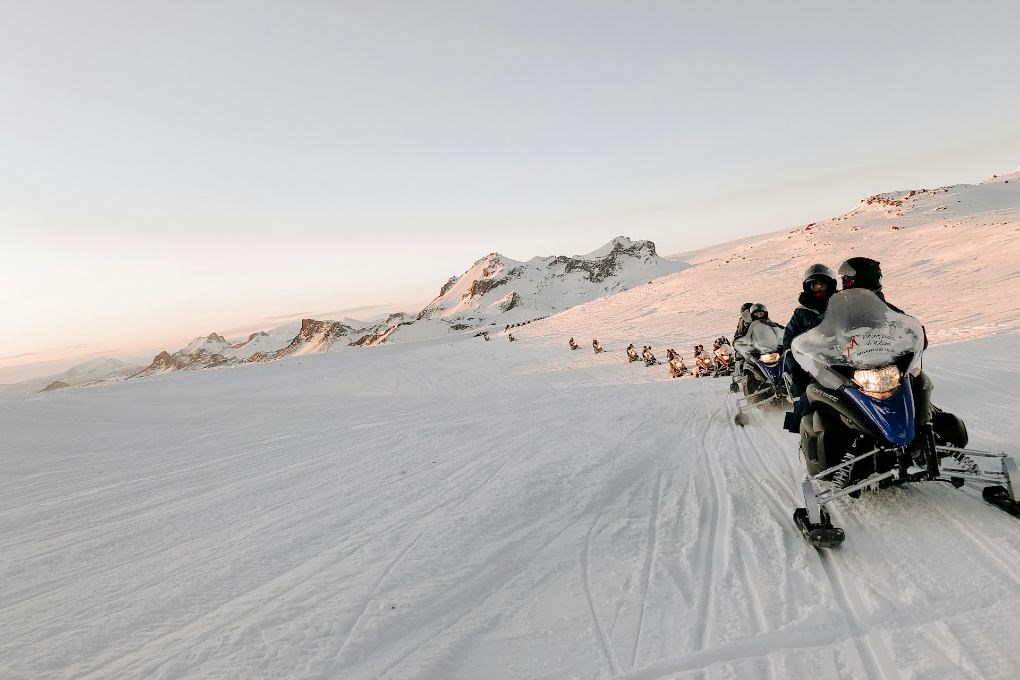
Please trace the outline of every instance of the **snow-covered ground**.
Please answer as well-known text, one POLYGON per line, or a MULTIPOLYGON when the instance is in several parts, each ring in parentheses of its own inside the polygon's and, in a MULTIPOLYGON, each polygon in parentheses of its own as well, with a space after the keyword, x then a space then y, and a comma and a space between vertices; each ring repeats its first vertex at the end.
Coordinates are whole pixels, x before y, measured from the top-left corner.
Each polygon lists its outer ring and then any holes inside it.
POLYGON ((651 345, 661 360, 670 346, 689 359, 691 346, 732 332, 741 301, 765 302, 780 323, 790 317, 805 267, 865 254, 882 260, 888 299, 924 320, 933 344, 924 366, 936 382, 935 401, 966 419, 974 446, 1017 454, 1020 437, 1020 174, 983 184, 875 195, 841 218, 685 254, 689 268, 511 330, 519 341, 510 344, 498 321, 488 343, 471 331, 449 337, 424 323, 403 328, 396 344, 145 378, 90 388, 0 398, 0 678, 295 678, 320 680, 375 678, 721 678, 1002 679, 1020 678, 1020 522, 985 504, 975 490, 928 483, 837 501, 833 518, 849 534, 843 548, 821 553, 807 546, 791 524, 792 509, 800 504, 797 438, 780 429, 781 413, 757 413, 743 430, 731 424, 735 408, 725 380, 668 379, 666 368, 624 362, 626 344, 651 345), (592 355, 590 338, 598 337, 607 353, 592 355))
MULTIPOLYGON (((1020 671, 1020 522, 982 502, 974 490, 917 484, 839 502, 834 514, 849 536, 841 549, 821 553, 807 546, 790 523, 801 477, 794 436, 779 429, 780 413, 755 414, 748 428, 736 428, 726 380, 668 380, 666 369, 623 362, 623 336, 644 345, 624 316, 658 318, 627 293, 589 306, 587 318, 570 312, 516 330, 520 342, 461 337, 160 376, 90 389, 0 399, 0 678, 344 678, 708 678, 1015 679, 1020 671), (593 356, 575 325, 583 321, 605 328, 605 354, 593 356), (567 336, 577 336, 583 350, 568 351, 567 336)), ((1020 334, 1007 333, 930 349, 925 366, 936 381, 936 401, 966 418, 974 446, 1017 452, 1020 399, 1020 334)), ((661 343, 686 341, 689 329, 674 338, 671 318, 649 327, 661 343)))

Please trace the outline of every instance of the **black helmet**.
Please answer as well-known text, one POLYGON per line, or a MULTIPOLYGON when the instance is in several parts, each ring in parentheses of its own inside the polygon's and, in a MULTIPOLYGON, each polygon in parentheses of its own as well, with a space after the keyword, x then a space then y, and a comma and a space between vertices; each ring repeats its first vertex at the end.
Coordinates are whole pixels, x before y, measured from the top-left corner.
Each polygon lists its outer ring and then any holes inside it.
POLYGON ((768 319, 768 311, 766 307, 763 303, 754 303, 749 310, 751 315, 752 319, 768 319))
POLYGON ((834 272, 827 266, 823 264, 814 264, 805 270, 802 277, 802 282, 806 282, 814 280, 827 279, 835 282, 836 276, 834 272))
POLYGON ((836 292, 836 275, 829 267, 823 264, 814 264, 804 271, 802 278, 802 285, 804 292, 811 296, 828 298, 836 292), (813 290, 813 286, 816 282, 820 282, 824 284, 825 288, 825 293, 813 290))
POLYGON ((864 257, 856 257, 845 260, 840 266, 838 270, 844 289, 855 288, 865 288, 876 292, 881 290, 882 273, 879 262, 873 259, 864 257))

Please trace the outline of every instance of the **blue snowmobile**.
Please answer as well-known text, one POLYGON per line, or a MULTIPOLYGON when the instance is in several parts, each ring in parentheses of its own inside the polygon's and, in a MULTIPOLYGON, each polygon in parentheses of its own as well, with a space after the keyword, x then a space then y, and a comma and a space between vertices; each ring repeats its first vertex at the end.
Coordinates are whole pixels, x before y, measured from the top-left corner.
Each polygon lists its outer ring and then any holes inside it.
POLYGON ((826 506, 840 497, 858 497, 864 488, 933 480, 947 482, 958 488, 967 482, 990 485, 983 488, 983 499, 1019 517, 1015 481, 1020 479, 1015 460, 1005 454, 968 449, 966 427, 960 419, 930 405, 931 382, 921 370, 925 334, 918 319, 891 310, 879 297, 867 289, 850 289, 832 296, 822 324, 794 339, 791 349, 796 360, 814 378, 806 393, 813 410, 800 421, 800 452, 808 473, 802 485, 806 506, 795 510, 793 520, 807 540, 816 547, 834 547, 845 539, 843 530, 832 525, 826 506), (976 460, 986 462, 984 470, 976 460))
POLYGON ((734 420, 740 426, 746 425, 750 420, 744 408, 751 406, 758 408, 770 405, 786 406, 789 402, 789 391, 784 377, 782 344, 784 327, 768 320, 768 311, 762 303, 756 303, 750 308, 752 320, 745 334, 734 341, 733 348, 740 360, 730 390, 739 394, 737 400, 737 413, 734 420))

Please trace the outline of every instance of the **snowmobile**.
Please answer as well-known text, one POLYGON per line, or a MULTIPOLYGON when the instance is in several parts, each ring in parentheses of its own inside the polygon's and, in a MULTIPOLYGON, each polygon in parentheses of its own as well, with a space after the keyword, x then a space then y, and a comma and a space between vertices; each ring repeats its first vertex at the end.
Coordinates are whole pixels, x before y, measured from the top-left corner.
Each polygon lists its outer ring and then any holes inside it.
POLYGON ((579 349, 579 347, 576 343, 573 338, 570 338, 568 344, 568 345, 571 350, 575 350, 579 349))
POLYGON ((640 358, 636 349, 632 344, 627 348, 626 352, 628 359, 628 363, 636 361, 640 359, 640 358))
POLYGON ((651 351, 650 348, 646 348, 643 353, 642 357, 644 362, 646 366, 650 366, 657 365, 658 361, 654 355, 651 351))
POLYGON ((604 351, 597 339, 593 339, 593 352, 596 354, 601 353, 604 351))
POLYGON ((714 376, 718 377, 727 376, 732 376, 734 372, 734 366, 735 360, 732 348, 728 343, 722 343, 714 350, 715 362, 715 369, 714 376))
POLYGON ((869 289, 850 289, 831 297, 823 323, 797 337, 791 345, 796 360, 814 379, 805 392, 814 410, 800 421, 800 451, 807 473, 802 485, 806 506, 795 510, 793 520, 807 541, 815 547, 834 547, 844 542, 844 531, 832 524, 826 505, 843 496, 857 497, 865 487, 882 487, 930 480, 947 482, 958 488, 968 482, 985 485, 983 499, 1015 516, 1020 516, 1016 484, 1020 478, 1015 460, 1005 454, 968 449, 966 426, 958 417, 929 405, 930 380, 920 371, 925 332, 916 318, 893 311, 869 289))
POLYGON ((682 357, 674 349, 670 348, 667 351, 667 360, 669 373, 672 378, 678 378, 690 373, 682 357))
POLYGON ((737 401, 737 413, 733 422, 744 427, 750 420, 744 408, 751 406, 758 408, 770 405, 784 406, 790 403, 788 386, 784 377, 782 343, 783 327, 760 320, 754 320, 750 325, 746 334, 734 342, 734 349, 741 359, 739 373, 735 373, 730 386, 731 391, 739 394, 737 401))

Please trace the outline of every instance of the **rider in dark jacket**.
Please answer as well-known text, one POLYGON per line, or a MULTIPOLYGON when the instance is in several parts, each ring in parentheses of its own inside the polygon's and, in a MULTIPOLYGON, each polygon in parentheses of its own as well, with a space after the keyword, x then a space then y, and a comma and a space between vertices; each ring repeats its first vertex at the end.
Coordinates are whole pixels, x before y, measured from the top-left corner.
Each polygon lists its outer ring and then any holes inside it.
MULTIPOLYGON (((798 299, 799 305, 786 325, 783 340, 783 347, 788 351, 795 337, 821 324, 829 300, 836 291, 836 281, 834 272, 824 264, 814 264, 805 271, 802 277, 802 290, 798 299)), ((811 380, 811 376, 799 366, 791 352, 787 351, 784 358, 784 370, 791 378, 790 395, 795 400, 793 411, 783 426, 791 432, 799 432, 799 420, 810 411, 809 401, 803 396, 811 380)))
MULTIPOLYGON (((822 264, 814 264, 805 271, 802 278, 803 289, 798 298, 799 305, 786 325, 783 340, 783 348, 789 349, 793 340, 801 334, 815 327, 822 321, 829 299, 836 291, 835 275, 830 268, 822 264)), ((801 391, 810 383, 810 377, 796 362, 791 353, 787 353, 784 367, 801 391)))

